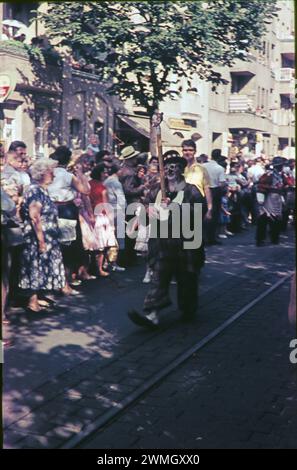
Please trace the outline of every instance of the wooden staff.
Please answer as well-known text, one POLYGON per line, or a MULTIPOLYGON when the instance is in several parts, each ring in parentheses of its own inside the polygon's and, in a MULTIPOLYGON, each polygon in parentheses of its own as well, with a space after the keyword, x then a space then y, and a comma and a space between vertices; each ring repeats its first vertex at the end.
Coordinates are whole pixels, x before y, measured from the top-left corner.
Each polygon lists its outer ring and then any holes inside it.
POLYGON ((156 132, 157 142, 157 150, 159 165, 159 169, 160 179, 161 189, 162 199, 166 199, 165 177, 164 169, 163 154, 162 146, 161 129, 161 123, 163 119, 163 113, 160 113, 160 111, 156 110, 155 111, 152 118, 152 127, 154 127, 156 132))

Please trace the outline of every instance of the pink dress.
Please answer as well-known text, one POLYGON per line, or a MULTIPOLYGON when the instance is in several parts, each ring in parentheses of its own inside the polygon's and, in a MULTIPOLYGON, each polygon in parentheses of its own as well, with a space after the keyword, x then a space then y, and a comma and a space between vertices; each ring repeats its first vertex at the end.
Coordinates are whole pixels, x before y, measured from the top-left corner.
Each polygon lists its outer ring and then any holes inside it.
POLYGON ((96 234, 94 229, 94 225, 92 222, 92 215, 93 215, 89 197, 85 195, 79 194, 74 201, 74 202, 79 209, 79 220, 82 236, 82 241, 84 249, 88 251, 92 251, 99 250, 99 246, 96 234))

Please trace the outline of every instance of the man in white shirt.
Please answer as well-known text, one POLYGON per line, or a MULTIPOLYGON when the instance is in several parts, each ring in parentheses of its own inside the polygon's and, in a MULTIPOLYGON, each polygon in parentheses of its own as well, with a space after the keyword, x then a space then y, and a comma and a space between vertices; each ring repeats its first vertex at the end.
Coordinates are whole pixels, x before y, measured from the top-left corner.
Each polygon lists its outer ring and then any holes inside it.
POLYGON ((254 225, 256 223, 257 215, 257 203, 256 194, 257 184, 262 175, 265 173, 263 162, 261 157, 257 157, 254 161, 254 164, 248 169, 247 173, 247 177, 249 182, 251 186, 251 203, 252 207, 251 211, 252 215, 252 221, 254 225))
POLYGON ((209 176, 210 184, 209 184, 212 196, 212 216, 211 220, 207 224, 207 241, 208 245, 214 245, 221 244, 221 242, 217 240, 216 236, 219 223, 220 212, 221 208, 221 189, 226 185, 226 179, 224 169, 218 162, 222 157, 220 149, 213 149, 211 156, 212 159, 206 163, 202 165, 207 171, 209 176))
POLYGON ((248 170, 247 175, 250 181, 254 184, 256 184, 259 180, 261 176, 265 173, 265 170, 263 166, 261 157, 257 157, 255 161, 255 164, 251 166, 248 170))
POLYGON ((6 156, 6 161, 1 178, 6 180, 13 184, 20 186, 22 186, 22 190, 23 190, 30 185, 30 178, 27 171, 24 167, 24 160, 28 159, 27 155, 27 148, 25 143, 21 141, 15 141, 10 144, 9 150, 6 156))

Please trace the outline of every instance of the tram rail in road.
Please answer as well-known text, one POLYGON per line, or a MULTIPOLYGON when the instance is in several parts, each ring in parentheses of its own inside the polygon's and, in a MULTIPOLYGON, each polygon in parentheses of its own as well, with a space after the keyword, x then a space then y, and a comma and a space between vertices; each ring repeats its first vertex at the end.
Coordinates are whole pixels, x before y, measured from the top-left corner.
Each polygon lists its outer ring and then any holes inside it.
POLYGON ((120 416, 126 409, 139 400, 142 396, 148 392, 193 355, 213 340, 241 317, 249 312, 249 310, 278 288, 294 274, 289 272, 263 292, 232 315, 219 326, 212 331, 169 363, 168 365, 164 367, 145 381, 131 393, 130 393, 123 399, 117 403, 117 407, 113 408, 106 412, 80 432, 68 440, 61 448, 64 449, 79 448, 82 444, 86 444, 89 439, 96 433, 120 416))

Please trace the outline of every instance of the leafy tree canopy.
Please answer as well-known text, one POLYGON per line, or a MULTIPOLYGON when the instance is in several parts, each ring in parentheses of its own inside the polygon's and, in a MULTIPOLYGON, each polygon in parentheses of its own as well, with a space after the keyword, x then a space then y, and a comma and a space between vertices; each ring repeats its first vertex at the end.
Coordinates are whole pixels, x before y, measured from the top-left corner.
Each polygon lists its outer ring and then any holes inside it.
POLYGON ((166 96, 172 96, 179 91, 172 91, 170 79, 172 72, 179 78, 186 77, 190 81, 195 72, 201 79, 217 84, 226 82, 216 70, 216 65, 231 66, 236 59, 246 59, 246 53, 252 48, 258 48, 266 27, 276 14, 277 8, 274 0, 209 0, 208 2, 196 1, 137 1, 56 2, 50 2, 46 13, 40 14, 48 35, 59 46, 66 46, 75 59, 83 58, 87 64, 94 64, 109 93, 119 95, 122 99, 131 98, 138 104, 145 107, 150 114, 166 96))

